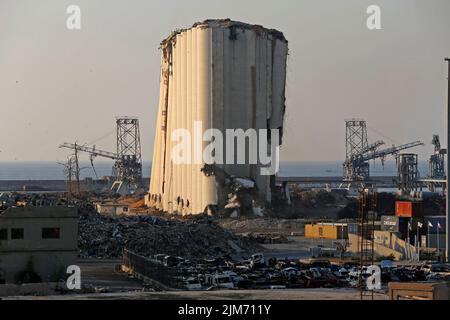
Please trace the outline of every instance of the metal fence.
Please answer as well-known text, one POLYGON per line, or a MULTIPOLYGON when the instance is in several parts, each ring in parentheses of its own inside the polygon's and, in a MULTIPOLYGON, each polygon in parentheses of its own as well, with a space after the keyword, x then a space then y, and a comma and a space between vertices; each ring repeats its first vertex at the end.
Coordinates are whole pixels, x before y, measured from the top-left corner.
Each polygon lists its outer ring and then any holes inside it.
POLYGON ((137 274, 158 282, 170 288, 180 288, 181 284, 177 277, 178 276, 176 270, 165 266, 159 262, 139 255, 124 248, 123 253, 123 265, 133 272, 137 274))

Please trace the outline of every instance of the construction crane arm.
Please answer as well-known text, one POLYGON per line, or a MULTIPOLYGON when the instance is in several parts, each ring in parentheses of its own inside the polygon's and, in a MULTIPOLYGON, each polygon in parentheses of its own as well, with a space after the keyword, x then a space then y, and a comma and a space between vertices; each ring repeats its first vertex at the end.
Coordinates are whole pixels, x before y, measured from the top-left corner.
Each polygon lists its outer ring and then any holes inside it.
POLYGON ((384 141, 376 141, 376 142, 368 146, 361 151, 360 154, 364 154, 370 152, 374 152, 381 146, 385 144, 384 141))
POLYGON ((404 150, 405 150, 419 146, 423 146, 425 144, 422 142, 418 141, 406 144, 397 147, 393 146, 393 147, 377 151, 375 151, 362 155, 362 159, 361 160, 365 162, 366 161, 382 158, 384 158, 389 155, 396 154, 404 150))
POLYGON ((97 157, 97 156, 114 160, 120 160, 119 156, 115 153, 110 152, 96 149, 95 147, 90 147, 82 146, 75 144, 65 143, 59 146, 59 148, 64 148, 84 152, 89 154, 93 157, 97 157))

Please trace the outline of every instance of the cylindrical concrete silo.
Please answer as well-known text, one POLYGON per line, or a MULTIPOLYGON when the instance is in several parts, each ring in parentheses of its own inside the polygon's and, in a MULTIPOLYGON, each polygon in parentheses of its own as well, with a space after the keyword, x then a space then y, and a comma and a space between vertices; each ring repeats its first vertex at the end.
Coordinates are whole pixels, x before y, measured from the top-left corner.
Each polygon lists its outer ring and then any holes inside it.
MULTIPOLYGON (((177 31, 161 43, 163 55, 162 59, 161 94, 158 114, 150 189, 147 205, 172 213, 189 214, 200 214, 210 205, 221 205, 228 198, 214 176, 208 177, 201 171, 204 163, 195 163, 196 147, 194 123, 201 120, 204 130, 212 128, 219 129, 225 137, 227 129, 282 129, 285 111, 285 98, 286 64, 288 49, 287 42, 282 33, 258 26, 227 20, 209 20, 195 24, 192 28, 177 31), (189 151, 192 161, 188 163, 176 164, 172 161, 172 151, 176 143, 170 140, 174 129, 186 129, 191 135, 189 151)), ((257 164, 216 164, 230 175, 252 178, 256 182, 261 198, 270 202, 274 179, 270 176, 264 176, 260 174, 261 165, 257 164)), ((202 151, 210 143, 200 141, 200 147, 202 151)), ((226 150, 224 150, 224 160, 226 160, 226 150)))

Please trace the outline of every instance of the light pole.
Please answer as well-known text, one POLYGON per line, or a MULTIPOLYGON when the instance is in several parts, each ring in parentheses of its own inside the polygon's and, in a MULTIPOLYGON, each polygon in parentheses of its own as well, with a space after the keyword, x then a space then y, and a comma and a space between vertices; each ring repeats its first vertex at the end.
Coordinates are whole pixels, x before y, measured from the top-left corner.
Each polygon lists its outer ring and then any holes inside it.
POLYGON ((420 263, 420 245, 419 241, 420 231, 419 224, 418 222, 417 227, 416 243, 417 249, 418 260, 420 263))
POLYGON ((440 263, 441 261, 441 256, 440 239, 440 231, 439 224, 438 222, 437 231, 437 245, 438 257, 440 263))
POLYGON ((450 145, 450 58, 446 58, 445 60, 448 64, 448 96, 447 119, 447 159, 446 182, 446 252, 445 250, 446 257, 446 261, 450 263, 450 256, 449 252, 450 244, 450 218, 450 197, 449 193, 450 187, 450 163, 449 159, 450 145))

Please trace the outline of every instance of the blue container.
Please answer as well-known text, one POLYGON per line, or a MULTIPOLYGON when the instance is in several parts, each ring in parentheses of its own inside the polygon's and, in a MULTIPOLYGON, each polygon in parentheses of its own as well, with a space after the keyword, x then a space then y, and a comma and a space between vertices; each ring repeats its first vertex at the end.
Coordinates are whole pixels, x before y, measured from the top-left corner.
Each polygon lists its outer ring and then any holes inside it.
POLYGON ((351 234, 358 235, 359 225, 356 223, 351 223, 349 224, 348 225, 348 233, 351 234))

